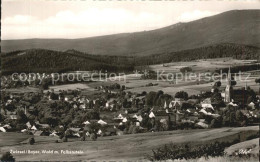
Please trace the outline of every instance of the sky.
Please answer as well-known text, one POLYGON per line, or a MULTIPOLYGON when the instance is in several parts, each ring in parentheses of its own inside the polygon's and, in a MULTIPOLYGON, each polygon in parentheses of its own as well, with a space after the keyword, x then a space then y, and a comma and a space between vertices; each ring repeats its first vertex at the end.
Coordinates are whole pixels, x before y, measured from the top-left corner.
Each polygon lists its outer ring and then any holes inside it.
POLYGON ((180 22, 187 22, 214 15, 230 10, 245 9, 260 9, 260 1, 256 0, 245 0, 237 1, 233 0, 193 1, 170 1, 126 0, 124 1, 110 0, 105 1, 91 0, 9 0, 3 0, 2 3, 1 26, 1 40, 16 39, 41 38, 65 38, 67 39, 82 38, 120 33, 127 33, 139 31, 144 31, 156 29, 174 24, 180 22))

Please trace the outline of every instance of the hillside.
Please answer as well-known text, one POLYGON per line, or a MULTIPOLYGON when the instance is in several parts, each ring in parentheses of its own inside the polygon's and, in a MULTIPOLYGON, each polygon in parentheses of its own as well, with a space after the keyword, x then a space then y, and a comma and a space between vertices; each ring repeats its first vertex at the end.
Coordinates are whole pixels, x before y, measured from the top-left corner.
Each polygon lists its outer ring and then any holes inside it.
POLYGON ((180 23, 159 29, 150 31, 137 32, 111 35, 87 38, 75 39, 35 39, 13 40, 3 40, 1 44, 2 48, 2 51, 7 52, 17 50, 21 50, 35 48, 47 48, 52 50, 65 51, 68 49, 73 49, 87 53, 103 55, 119 55, 123 56, 130 55, 143 56, 155 54, 172 53, 174 52, 202 47, 223 43, 230 43, 257 46, 255 47, 260 47, 260 40, 259 42, 260 34, 259 30, 260 24, 259 18, 260 16, 260 10, 235 10, 226 12, 213 16, 186 23, 180 23))
MULTIPOLYGON (((40 49, 32 49, 28 50, 17 51, 13 52, 4 54, 1 55, 1 68, 3 74, 8 74, 14 72, 40 72, 38 73, 46 72, 44 73, 61 72, 75 70, 97 70, 118 72, 123 71, 132 71, 134 67, 129 64, 114 64, 114 57, 103 57, 84 54, 78 52, 72 51, 63 52, 50 50, 40 49)), ((122 57, 122 60, 127 58, 122 57)))
MULTIPOLYGON (((85 153, 79 155, 63 154, 41 154, 41 153, 33 156, 29 156, 26 154, 15 154, 14 157, 19 161, 29 160, 32 161, 39 160, 43 160, 59 161, 65 159, 70 161, 75 159, 79 160, 90 161, 101 161, 105 160, 122 161, 122 159, 129 161, 147 161, 147 155, 151 155, 153 153, 152 150, 165 145, 172 143, 182 145, 189 143, 195 145, 206 144, 211 143, 215 141, 222 142, 231 142, 235 140, 240 138, 241 141, 244 141, 242 139, 255 134, 259 131, 259 126, 251 126, 249 127, 228 128, 206 129, 184 130, 165 131, 163 132, 156 132, 136 134, 117 136, 113 136, 101 137, 94 141, 86 140, 88 141, 80 141, 77 139, 69 139, 69 142, 61 143, 57 143, 53 142, 58 138, 56 137, 49 137, 39 136, 35 137, 36 143, 33 145, 23 144, 19 144, 11 146, 6 146, 1 148, 1 152, 8 151, 11 149, 18 150, 39 150, 40 152, 44 148, 60 151, 61 150, 81 150, 85 153)), ((0 142, 2 137, 0 136, 0 142)))
POLYGON ((148 65, 165 63, 183 61, 189 61, 201 59, 220 58, 231 57, 235 59, 249 59, 260 60, 260 48, 253 46, 244 45, 238 44, 223 43, 221 44, 216 44, 208 46, 201 47, 193 49, 185 50, 174 52, 164 53, 160 53, 147 56, 138 57, 135 62, 136 65, 148 65))
POLYGON ((3 70, 3 74, 7 74, 13 72, 59 72, 75 70, 105 70, 113 72, 132 72, 136 66, 149 65, 173 62, 184 61, 189 61, 201 59, 217 58, 232 57, 235 59, 247 59, 260 60, 260 48, 252 46, 241 45, 235 44, 218 44, 209 46, 175 52, 154 54, 153 55, 136 57, 124 56, 115 56, 93 55, 70 49, 64 52, 51 50, 40 49, 20 50, 8 53, 1 53, 1 67, 3 70))

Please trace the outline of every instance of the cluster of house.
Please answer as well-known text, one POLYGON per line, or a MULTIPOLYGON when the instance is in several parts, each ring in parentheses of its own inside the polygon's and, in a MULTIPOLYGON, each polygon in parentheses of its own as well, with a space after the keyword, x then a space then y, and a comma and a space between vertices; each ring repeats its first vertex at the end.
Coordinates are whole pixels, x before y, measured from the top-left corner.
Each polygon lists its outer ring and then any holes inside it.
MULTIPOLYGON (((220 116, 219 109, 214 102, 211 102, 211 98, 207 98, 201 101, 198 99, 193 99, 185 100, 180 98, 176 98, 170 101, 165 101, 163 107, 153 106, 155 107, 150 107, 148 112, 142 113, 143 108, 146 108, 145 101, 145 95, 127 93, 123 95, 129 97, 121 99, 118 92, 107 89, 102 86, 97 89, 103 93, 110 94, 109 100, 99 97, 93 98, 78 94, 72 91, 66 91, 66 93, 60 92, 58 93, 53 91, 47 92, 42 96, 49 100, 59 100, 71 104, 74 109, 79 108, 87 111, 96 107, 100 108, 100 114, 103 111, 115 111, 114 116, 109 120, 104 119, 89 121, 85 121, 79 126, 75 128, 68 128, 72 135, 79 137, 81 136, 80 132, 94 122, 107 129, 100 128, 97 132, 98 135, 111 135, 116 134, 120 135, 125 133, 120 128, 130 123, 144 132, 147 131, 152 131, 142 126, 142 121, 147 117, 151 120, 159 121, 160 123, 165 124, 168 122, 173 123, 192 123, 201 128, 208 128, 209 124, 205 120, 205 116, 209 116, 213 118, 217 118, 220 116)), ((60 133, 54 130, 50 131, 51 129, 49 125, 44 123, 40 123, 36 121, 34 126, 29 123, 26 123, 26 129, 21 130, 21 132, 31 132, 36 135, 43 135, 58 136, 60 133)), ((249 118, 259 118, 259 111, 260 103, 259 100, 256 102, 252 102, 247 105, 248 109, 242 110, 240 111, 249 118)), ((232 100, 232 92, 230 89, 230 85, 228 85, 225 92, 223 100, 230 106, 239 108, 239 105, 236 101, 232 100)), ((5 101, 5 106, 11 105, 17 101, 17 98, 22 98, 18 95, 10 95, 8 100, 5 101)), ((14 112, 8 111, 3 111, 1 108, 1 114, 5 114, 9 119, 13 120, 17 119, 15 111, 14 112)), ((26 114, 30 109, 34 109, 33 104, 26 102, 22 106, 26 114)), ((10 125, 6 124, 0 125, 0 131, 5 132, 12 129, 10 125)), ((91 132, 87 130, 86 135, 88 136, 91 132)))

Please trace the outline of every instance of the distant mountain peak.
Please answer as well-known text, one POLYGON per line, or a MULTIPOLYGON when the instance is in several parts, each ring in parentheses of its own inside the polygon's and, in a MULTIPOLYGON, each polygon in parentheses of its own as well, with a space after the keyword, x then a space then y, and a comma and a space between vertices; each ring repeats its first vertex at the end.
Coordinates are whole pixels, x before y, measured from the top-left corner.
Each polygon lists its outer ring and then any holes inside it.
POLYGON ((3 40, 1 43, 2 51, 6 52, 34 48, 45 48, 53 50, 65 51, 69 49, 72 49, 86 53, 102 55, 131 55, 142 56, 191 49, 222 43, 230 43, 250 45, 260 47, 260 40, 259 42, 260 32, 259 28, 260 24, 259 18, 260 16, 260 10, 232 10, 216 15, 185 23, 181 22, 162 28, 154 30, 141 32, 117 34, 87 38, 75 39, 35 39, 13 40, 3 40))

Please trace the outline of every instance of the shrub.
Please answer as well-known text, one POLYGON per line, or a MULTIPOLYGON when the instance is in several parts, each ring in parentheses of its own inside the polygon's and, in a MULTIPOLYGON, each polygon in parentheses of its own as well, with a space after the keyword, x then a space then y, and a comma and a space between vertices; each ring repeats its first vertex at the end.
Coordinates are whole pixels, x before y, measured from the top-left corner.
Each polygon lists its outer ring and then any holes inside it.
POLYGON ((153 151, 153 155, 152 156, 148 156, 147 158, 152 161, 159 161, 172 159, 171 160, 177 159, 181 160, 182 159, 188 160, 189 159, 196 159, 202 157, 208 158, 209 156, 214 157, 219 156, 223 156, 225 147, 226 147, 232 144, 230 143, 221 143, 217 142, 213 143, 204 145, 197 146, 185 145, 173 145, 175 144, 166 145, 155 150, 151 150, 153 151))
POLYGON ((62 142, 68 142, 68 138, 66 136, 62 138, 62 142))
POLYGON ((136 134, 140 132, 140 131, 139 127, 135 126, 134 126, 132 130, 132 134, 136 134))
POLYGON ((191 67, 184 67, 180 69, 180 72, 184 73, 191 72, 192 71, 191 67))
POLYGON ((4 153, 0 160, 4 162, 11 162, 15 161, 15 159, 10 152, 5 152, 7 153, 4 153))
POLYGON ((97 139, 97 135, 94 133, 93 132, 90 136, 90 138, 92 141, 96 141, 97 139))
POLYGON ((59 139, 63 139, 64 135, 65 134, 61 134, 59 137, 59 139))
POLYGON ((188 93, 183 91, 179 91, 181 92, 177 92, 175 95, 175 98, 181 98, 185 100, 189 99, 188 98, 188 93))
POLYGON ((85 136, 82 136, 80 140, 83 141, 85 141, 85 136))
POLYGON ((32 145, 35 143, 35 139, 33 137, 29 139, 29 144, 32 145))

